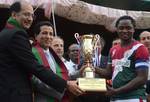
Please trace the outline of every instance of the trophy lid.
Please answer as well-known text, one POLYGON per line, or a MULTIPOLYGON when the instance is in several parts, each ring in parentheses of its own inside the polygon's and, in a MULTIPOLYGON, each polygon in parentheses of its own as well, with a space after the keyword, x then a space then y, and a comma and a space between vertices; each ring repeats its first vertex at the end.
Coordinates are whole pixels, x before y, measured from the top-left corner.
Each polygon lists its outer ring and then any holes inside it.
POLYGON ((86 67, 84 71, 85 72, 91 72, 93 70, 89 67, 86 67))

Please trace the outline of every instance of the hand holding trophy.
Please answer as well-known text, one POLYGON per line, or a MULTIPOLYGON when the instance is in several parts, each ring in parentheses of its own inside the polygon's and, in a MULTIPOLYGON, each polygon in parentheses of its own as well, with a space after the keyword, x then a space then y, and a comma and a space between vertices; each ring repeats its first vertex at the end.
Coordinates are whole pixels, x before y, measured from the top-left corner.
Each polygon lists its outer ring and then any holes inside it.
POLYGON ((78 33, 75 33, 75 37, 81 48, 81 54, 83 58, 84 63, 82 64, 84 64, 82 68, 83 71, 82 72, 83 77, 82 78, 78 78, 77 80, 80 88, 88 92, 105 92, 106 90, 106 80, 101 78, 95 78, 95 74, 93 70, 92 71, 93 67, 92 65, 93 63, 93 57, 96 47, 97 43, 100 39, 100 36, 98 34, 94 35, 88 34, 80 36, 79 35, 78 33))

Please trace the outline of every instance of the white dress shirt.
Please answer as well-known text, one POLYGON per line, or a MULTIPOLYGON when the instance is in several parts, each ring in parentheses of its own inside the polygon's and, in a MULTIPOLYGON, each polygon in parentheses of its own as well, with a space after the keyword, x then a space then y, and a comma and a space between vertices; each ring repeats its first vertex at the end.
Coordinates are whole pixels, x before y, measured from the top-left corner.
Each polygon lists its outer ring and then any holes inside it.
POLYGON ((49 53, 49 49, 45 50, 44 51, 45 55, 47 59, 51 69, 54 73, 56 73, 56 69, 55 64, 56 63, 54 58, 50 52, 49 53))
POLYGON ((67 68, 69 75, 69 76, 74 75, 77 73, 78 69, 78 65, 73 62, 70 60, 68 63, 68 60, 65 64, 67 68))

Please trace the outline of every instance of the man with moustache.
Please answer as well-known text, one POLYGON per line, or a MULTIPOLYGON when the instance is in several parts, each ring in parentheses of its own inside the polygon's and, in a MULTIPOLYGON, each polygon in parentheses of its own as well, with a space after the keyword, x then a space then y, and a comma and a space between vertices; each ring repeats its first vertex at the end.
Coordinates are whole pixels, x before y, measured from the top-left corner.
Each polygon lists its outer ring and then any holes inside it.
POLYGON ((53 73, 52 70, 48 70, 43 67, 45 66, 40 65, 37 61, 32 53, 31 48, 31 46, 29 40, 29 36, 25 30, 30 28, 29 27, 32 25, 34 13, 32 5, 25 1, 21 0, 21 2, 16 2, 11 5, 10 8, 11 15, 7 22, 5 27, 0 33, 0 98, 1 102, 32 102, 32 87, 30 82, 31 74, 33 74, 44 82, 48 85, 52 87, 61 93, 64 93, 66 89, 68 90, 76 95, 80 95, 82 93, 82 89, 81 91, 76 84, 76 82, 71 81, 67 81, 61 78, 53 73))
MULTIPOLYGON (((61 77, 65 80, 68 80, 68 72, 66 67, 60 58, 51 47, 53 40, 55 40, 54 37, 53 28, 52 24, 48 21, 41 21, 35 25, 34 32, 36 36, 36 38, 35 36, 36 42, 33 48, 32 47, 32 51, 35 56, 38 60, 39 63, 43 65, 48 69, 50 69, 56 74, 61 77)), ((69 102, 68 94, 66 91, 64 95, 54 90, 53 88, 49 87, 37 78, 35 77, 33 77, 33 81, 35 89, 35 102, 59 102, 57 101, 65 102, 69 102)))

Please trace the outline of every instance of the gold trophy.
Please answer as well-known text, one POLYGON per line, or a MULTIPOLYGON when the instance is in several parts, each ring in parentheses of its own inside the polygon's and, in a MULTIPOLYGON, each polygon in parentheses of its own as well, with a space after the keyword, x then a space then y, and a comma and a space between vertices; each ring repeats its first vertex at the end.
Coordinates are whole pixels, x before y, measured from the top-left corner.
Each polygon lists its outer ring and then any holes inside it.
POLYGON ((81 48, 81 54, 83 58, 84 64, 88 66, 84 69, 83 73, 83 77, 77 79, 79 87, 84 90, 88 92, 105 92, 106 90, 106 80, 102 78, 95 78, 95 73, 93 71, 91 66, 93 62, 93 57, 97 44, 97 43, 100 39, 100 36, 98 34, 94 35, 88 34, 80 36, 79 35, 78 33, 75 33, 75 37, 81 48))

